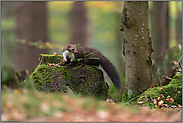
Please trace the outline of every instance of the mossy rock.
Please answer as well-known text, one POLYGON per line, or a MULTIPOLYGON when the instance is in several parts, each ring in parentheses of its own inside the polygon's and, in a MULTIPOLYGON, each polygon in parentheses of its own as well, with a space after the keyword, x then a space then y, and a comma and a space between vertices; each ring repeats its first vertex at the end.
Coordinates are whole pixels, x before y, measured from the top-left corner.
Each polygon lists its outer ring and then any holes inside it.
POLYGON ((95 66, 91 66, 87 65, 83 66, 78 66, 72 67, 67 65, 61 66, 48 66, 48 62, 49 63, 52 63, 51 60, 55 61, 54 64, 58 64, 58 63, 62 64, 63 58, 62 56, 47 55, 41 54, 40 64, 36 68, 30 77, 34 79, 35 83, 37 89, 41 91, 52 92, 57 92, 61 91, 66 93, 69 89, 73 91, 73 93, 89 96, 95 96, 100 98, 105 99, 108 97, 108 88, 109 90, 107 83, 104 81, 103 72, 100 70, 95 66), (42 59, 49 59, 49 62, 45 60, 41 60, 42 59), (49 57, 53 57, 53 58, 49 58, 49 57))
POLYGON ((150 102, 153 101, 150 99, 157 99, 162 94, 164 97, 160 100, 167 99, 168 94, 172 99, 173 97, 174 101, 173 103, 170 103, 170 101, 165 101, 164 103, 171 105, 176 105, 181 104, 182 106, 182 74, 178 74, 180 75, 175 75, 171 82, 167 85, 160 87, 154 87, 147 90, 143 93, 141 95, 136 101, 136 102, 133 102, 133 104, 137 104, 137 102, 140 102, 144 101, 144 104, 149 106, 154 105, 150 102))

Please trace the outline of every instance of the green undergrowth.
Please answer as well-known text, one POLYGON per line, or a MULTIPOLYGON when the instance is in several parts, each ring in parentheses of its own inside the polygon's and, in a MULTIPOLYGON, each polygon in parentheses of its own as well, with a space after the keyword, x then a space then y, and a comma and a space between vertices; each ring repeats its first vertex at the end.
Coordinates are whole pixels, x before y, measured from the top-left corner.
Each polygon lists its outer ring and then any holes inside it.
POLYGON ((169 101, 164 101, 164 104, 173 105, 178 105, 178 104, 182 105, 182 74, 178 74, 180 75, 175 75, 171 82, 167 85, 160 87, 155 87, 148 89, 140 95, 135 95, 130 98, 128 98, 128 94, 126 93, 123 94, 122 101, 130 105, 138 105, 151 107, 155 108, 155 106, 152 102, 152 99, 156 99, 156 101, 159 97, 161 101, 167 99, 168 96, 171 96, 168 98, 173 98, 174 101, 173 102, 169 101), (162 97, 160 96, 163 95, 162 97))

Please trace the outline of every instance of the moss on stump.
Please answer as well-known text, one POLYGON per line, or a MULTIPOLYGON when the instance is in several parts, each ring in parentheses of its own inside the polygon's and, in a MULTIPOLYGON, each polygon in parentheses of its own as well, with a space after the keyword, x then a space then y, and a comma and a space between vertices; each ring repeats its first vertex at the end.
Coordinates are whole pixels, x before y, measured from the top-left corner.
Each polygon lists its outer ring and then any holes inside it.
POLYGON ((40 63, 33 72, 30 77, 34 79, 36 87, 39 91, 54 92, 58 91, 67 92, 70 88, 74 93, 78 94, 90 96, 95 96, 100 98, 105 99, 108 97, 108 88, 109 90, 107 83, 104 81, 103 72, 100 70, 95 66, 91 66, 87 65, 83 66, 77 66, 73 67, 66 65, 63 66, 57 65, 50 66, 49 63, 59 64, 63 64, 63 56, 58 56, 43 54, 41 54, 40 58, 40 63))

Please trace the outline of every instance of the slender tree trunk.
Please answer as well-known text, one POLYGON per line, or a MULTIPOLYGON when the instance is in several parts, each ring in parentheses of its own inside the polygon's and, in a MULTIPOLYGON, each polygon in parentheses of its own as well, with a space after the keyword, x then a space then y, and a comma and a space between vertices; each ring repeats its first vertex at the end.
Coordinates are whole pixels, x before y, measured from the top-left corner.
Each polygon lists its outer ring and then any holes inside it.
POLYGON ((152 8, 153 6, 151 13, 152 17, 151 15, 151 25, 152 37, 152 41, 155 43, 153 43, 156 50, 155 57, 156 58, 161 55, 161 54, 165 52, 165 51, 168 47, 169 41, 169 17, 168 8, 169 10, 168 5, 168 1, 153 1, 153 5, 152 8))
POLYGON ((156 64, 153 65, 153 71, 152 69, 153 77, 153 81, 152 79, 154 85, 158 85, 160 82, 159 76, 160 77, 165 71, 165 67, 163 67, 169 65, 163 65, 163 66, 157 62, 157 58, 161 58, 163 53, 168 49, 169 41, 169 19, 168 6, 168 2, 166 1, 161 2, 159 1, 153 1, 152 3, 151 18, 150 22, 151 26, 151 33, 153 45, 154 48, 156 49, 154 54, 153 55, 153 59, 156 59, 156 64))
POLYGON ((148 2, 126 2, 125 0, 122 15, 122 26, 121 30, 123 31, 123 54, 125 55, 126 65, 126 71, 125 90, 129 96, 135 93, 140 93, 147 89, 150 85, 152 82, 152 65, 151 56, 152 52, 153 52, 151 39, 149 34, 148 15, 148 2))
POLYGON ((5 16, 5 17, 9 17, 13 16, 15 7, 15 2, 11 1, 2 1, 1 5, 2 3, 2 10, 5 10, 3 11, 5 16))
MULTIPOLYGON (((157 27, 155 26, 157 23, 158 14, 157 3, 156 1, 152 1, 152 6, 150 12, 150 29, 152 40, 152 44, 155 49, 157 48, 157 43, 158 45, 157 38, 158 40, 157 34, 158 36, 157 31, 157 27)), ((152 55, 153 60, 154 58, 155 60, 157 56, 156 55, 158 54, 154 53, 152 55)))
POLYGON ((168 49, 169 39, 169 23, 168 19, 169 21, 168 5, 168 1, 164 1, 160 2, 158 1, 157 9, 159 10, 158 13, 157 22, 156 22, 158 38, 157 43, 157 56, 159 56, 163 53, 168 49))
POLYGON ((182 40, 182 12, 179 8, 178 10, 178 5, 177 4, 181 4, 179 3, 180 2, 176 3, 176 8, 177 6, 177 12, 176 25, 176 39, 178 44, 181 44, 182 40))
MULTIPOLYGON (((16 30, 17 38, 20 39, 25 39, 26 42, 36 42, 40 40, 43 42, 46 42, 47 40, 47 32, 46 23, 47 17, 46 6, 46 2, 29 2, 25 1, 27 2, 17 2, 17 25, 16 30)), ((17 43, 16 48, 16 70, 26 70, 24 69, 33 70, 38 64, 38 60, 40 53, 47 53, 47 50, 45 50, 39 49, 34 46, 25 45, 20 43, 17 43)))
POLYGON ((70 20, 71 24, 71 43, 74 44, 78 44, 78 43, 83 45, 83 46, 87 44, 87 21, 88 23, 87 16, 87 10, 85 6, 85 2, 81 1, 78 1, 73 3, 73 6, 71 10, 70 20))

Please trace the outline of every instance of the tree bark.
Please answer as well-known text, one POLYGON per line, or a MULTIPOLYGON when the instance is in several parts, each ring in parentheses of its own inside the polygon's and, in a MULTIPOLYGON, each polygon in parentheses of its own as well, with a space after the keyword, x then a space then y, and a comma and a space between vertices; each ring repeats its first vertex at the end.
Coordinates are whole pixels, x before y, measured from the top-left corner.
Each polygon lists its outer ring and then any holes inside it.
POLYGON ((156 51, 154 58, 156 58, 166 51, 167 47, 168 49, 169 39, 169 13, 168 2, 166 1, 153 1, 152 5, 151 20, 151 25, 152 39, 153 43, 154 41, 153 45, 157 51, 156 51))
MULTIPOLYGON (((46 6, 46 2, 29 2, 25 1, 27 2, 17 2, 17 21, 16 34, 18 39, 25 39, 26 42, 36 42, 40 40, 43 42, 46 42, 47 40, 47 28, 46 23, 47 17, 46 6)), ((38 60, 40 53, 47 53, 47 50, 39 49, 34 46, 26 45, 19 43, 17 43, 16 48, 16 70, 26 70, 24 69, 34 70, 34 69, 38 64, 38 60)))
POLYGON ((6 16, 4 17, 9 17, 13 16, 15 7, 15 2, 11 1, 2 1, 1 5, 2 3, 2 8, 3 12, 2 13, 6 16))
POLYGON ((152 82, 152 65, 151 56, 152 52, 153 52, 151 39, 149 34, 148 17, 148 2, 126 2, 125 0, 124 4, 124 8, 122 14, 122 26, 121 31, 123 31, 123 54, 125 55, 126 65, 126 71, 125 90, 128 94, 130 96, 135 93, 140 93, 147 89, 150 85, 152 82))
POLYGON ((182 40, 182 11, 179 9, 178 8, 179 6, 177 4, 181 4, 178 2, 177 1, 176 6, 177 8, 177 12, 176 25, 176 36, 177 44, 181 44, 182 40))
MULTIPOLYGON (((169 42, 169 19, 168 6, 168 2, 166 1, 161 2, 159 1, 153 1, 152 4, 151 17, 150 21, 151 27, 151 34, 152 38, 153 46, 156 50, 154 54, 153 55, 153 59, 157 59, 162 58, 163 54, 165 53, 168 48, 169 42)), ((156 60, 155 64, 153 66, 152 75, 153 73, 153 78, 152 82, 155 86, 156 85, 160 83, 160 81, 159 77, 164 74, 167 70, 166 71, 168 65, 169 65, 166 61, 163 66, 162 64, 161 64, 156 60)))
POLYGON ((85 2, 81 1, 78 1, 73 3, 73 6, 71 10, 70 20, 71 24, 71 43, 74 44, 78 44, 78 43, 84 46, 87 44, 87 21, 88 23, 87 16, 87 10, 85 6, 85 2))
POLYGON ((159 56, 163 53, 168 49, 169 39, 169 23, 168 19, 169 21, 168 5, 168 1, 164 1, 160 2, 158 0, 158 2, 157 5, 158 3, 157 7, 159 11, 158 10, 158 15, 156 24, 157 28, 157 33, 158 39, 156 44, 157 46, 157 56, 159 56))

